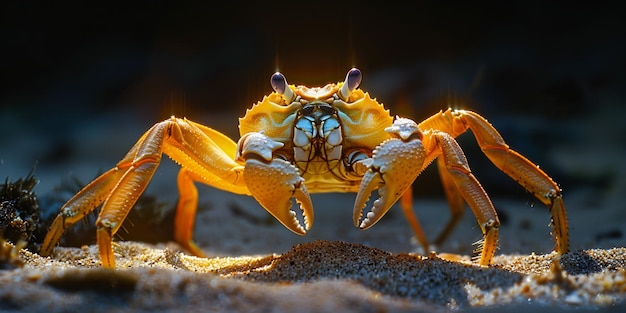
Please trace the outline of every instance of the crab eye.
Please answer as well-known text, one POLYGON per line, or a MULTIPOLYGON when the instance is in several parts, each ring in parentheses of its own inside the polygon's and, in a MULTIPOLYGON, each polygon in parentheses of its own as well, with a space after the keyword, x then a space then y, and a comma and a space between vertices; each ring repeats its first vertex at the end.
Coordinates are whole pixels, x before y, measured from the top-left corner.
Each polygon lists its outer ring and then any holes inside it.
POLYGON ((279 72, 275 72, 271 77, 270 83, 274 91, 282 96, 284 100, 288 103, 293 102, 295 95, 289 86, 284 75, 279 72))
POLYGON ((362 74, 360 70, 356 68, 352 68, 352 69, 348 71, 344 83, 339 92, 339 96, 346 102, 353 91, 360 85, 362 78, 362 74))

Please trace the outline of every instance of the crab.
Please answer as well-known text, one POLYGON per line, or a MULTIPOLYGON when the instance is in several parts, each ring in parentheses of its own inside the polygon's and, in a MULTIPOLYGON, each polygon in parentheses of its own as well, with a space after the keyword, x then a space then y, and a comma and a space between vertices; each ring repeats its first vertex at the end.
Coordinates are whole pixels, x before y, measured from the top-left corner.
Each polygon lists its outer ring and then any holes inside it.
POLYGON ((117 165, 88 184, 64 205, 52 223, 39 252, 45 256, 50 255, 66 229, 102 204, 96 224, 97 240, 102 267, 115 267, 112 239, 133 206, 148 184, 165 154, 181 166, 177 179, 179 195, 174 222, 174 239, 189 252, 197 256, 206 256, 192 239, 198 195, 195 183, 200 183, 237 194, 250 195, 283 225, 296 234, 304 235, 313 224, 314 214, 310 193, 343 192, 357 192, 352 214, 354 225, 362 229, 370 228, 382 218, 398 200, 416 237, 424 248, 429 249, 430 245, 412 209, 412 183, 423 170, 436 160, 442 182, 451 210, 450 219, 437 240, 442 241, 456 225, 467 203, 476 218, 483 236, 476 253, 475 262, 484 266, 490 265, 496 250, 500 223, 492 202, 470 169, 466 158, 455 138, 470 129, 483 152, 496 167, 516 181, 550 209, 556 251, 561 254, 568 252, 568 232, 566 212, 560 188, 543 170, 506 144, 499 133, 486 119, 471 111, 454 109, 442 110, 418 124, 407 117, 392 117, 385 107, 359 88, 362 78, 361 70, 351 68, 344 81, 315 87, 289 85, 284 75, 276 71, 269 80, 274 91, 252 106, 239 121, 240 138, 237 143, 216 130, 183 118, 172 117, 156 124, 144 134, 117 165), (297 202, 302 213, 295 214, 293 200, 297 202), (373 201, 368 200, 376 189, 379 197, 373 201))

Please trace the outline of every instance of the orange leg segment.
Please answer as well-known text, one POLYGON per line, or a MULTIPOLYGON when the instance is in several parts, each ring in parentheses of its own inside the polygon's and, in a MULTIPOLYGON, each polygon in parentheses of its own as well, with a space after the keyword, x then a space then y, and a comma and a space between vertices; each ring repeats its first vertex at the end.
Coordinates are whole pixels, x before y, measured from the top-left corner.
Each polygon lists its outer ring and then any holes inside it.
POLYGON ((150 181, 160 162, 162 153, 166 153, 175 161, 182 166, 178 179, 180 198, 175 219, 175 239, 192 254, 202 256, 203 254, 193 242, 192 237, 197 201, 197 191, 192 182, 197 181, 218 188, 240 194, 249 194, 243 179, 243 166, 234 160, 236 144, 223 135, 209 128, 186 120, 173 118, 158 123, 145 133, 118 164, 86 186, 65 204, 53 222, 43 242, 40 253, 44 256, 50 255, 54 247, 61 238, 65 230, 102 204, 99 216, 96 222, 97 232, 97 241, 103 267, 115 268, 115 260, 112 245, 112 238, 121 226, 124 220, 150 181))
POLYGON ((183 167, 179 172, 177 181, 179 192, 179 200, 177 206, 174 224, 174 234, 175 240, 189 252, 195 256, 206 257, 204 253, 200 250, 193 240, 193 236, 194 224, 198 201, 198 192, 191 177, 192 173, 188 172, 183 167))
POLYGON ((563 254, 569 252, 569 245, 567 219, 565 208, 560 189, 556 183, 543 171, 539 167, 517 152, 509 148, 495 128, 479 115, 473 112, 467 111, 460 111, 459 117, 462 121, 473 132, 479 146, 493 164, 530 192, 550 209, 554 231, 554 236, 556 243, 555 249, 558 253, 563 254))
POLYGON ((478 261, 479 265, 489 265, 497 247, 498 229, 500 223, 492 203, 485 191, 475 177, 471 172, 464 154, 455 139, 446 133, 440 132, 433 132, 433 136, 438 146, 442 153, 440 157, 449 175, 448 177, 453 181, 459 193, 468 204, 477 219, 479 225, 483 234, 484 238, 479 248, 481 252, 478 261))
MULTIPOLYGON (((462 216, 466 201, 477 219, 483 235, 483 239, 476 251, 480 253, 478 257, 478 264, 486 266, 490 264, 497 247, 499 221, 494 207, 488 196, 476 178, 471 172, 464 153, 454 138, 449 134, 435 130, 430 134, 432 140, 426 139, 427 149, 433 155, 439 154, 437 162, 442 181, 451 210, 451 217, 445 228, 437 239, 438 243, 442 242, 451 232, 462 216)), ((401 197, 401 207, 417 239, 426 251, 430 250, 430 245, 412 208, 412 191, 410 187, 401 197)))
POLYGON ((413 194, 412 189, 413 188, 409 187, 400 198, 400 205, 406 218, 418 241, 422 246, 424 253, 430 252, 431 248, 428 240, 425 235, 414 211, 413 210, 413 194))
MULTIPOLYGON (((124 220, 148 184, 159 163, 160 158, 154 159, 148 158, 130 166, 106 199, 103 205, 96 223, 97 234, 97 242, 103 267, 115 268, 115 261, 112 249, 112 238, 121 226, 124 220)), ((123 169, 118 166, 118 171, 123 169)))
POLYGON ((456 186, 454 179, 449 172, 446 166, 445 160, 442 156, 437 159, 437 165, 443 187, 450 210, 450 218, 444 229, 435 240, 435 245, 441 245, 447 239, 461 219, 463 215, 465 207, 465 201, 456 186))
POLYGON ((74 196, 61 208, 60 212, 53 221, 43 242, 40 252, 41 255, 46 256, 51 255, 53 249, 62 236, 65 230, 69 227, 82 219, 91 212, 104 201, 112 189, 113 189, 124 172, 117 169, 113 168, 96 179, 85 187, 78 193, 74 196))
MULTIPOLYGON (((459 192, 453 178, 446 167, 444 160, 441 156, 437 162, 439 172, 447 199, 451 214, 448 222, 444 228, 434 241, 434 245, 440 245, 447 239, 463 216, 465 205, 465 201, 459 192)), ((413 193, 412 188, 408 188, 406 192, 402 196, 400 200, 400 205, 409 224, 418 241, 424 250, 424 252, 429 252, 432 248, 429 241, 425 235, 420 223, 413 209, 413 193)))
MULTIPOLYGON (((450 210, 450 219, 444 228, 434 241, 434 245, 441 245, 447 239, 463 216, 465 205, 465 201, 459 192, 453 178, 446 167, 443 156, 437 159, 437 165, 450 210)), ((413 195, 412 188, 409 188, 402 196, 400 200, 400 205, 409 224, 418 241, 426 253, 431 250, 430 243, 425 234, 413 209, 413 195)))

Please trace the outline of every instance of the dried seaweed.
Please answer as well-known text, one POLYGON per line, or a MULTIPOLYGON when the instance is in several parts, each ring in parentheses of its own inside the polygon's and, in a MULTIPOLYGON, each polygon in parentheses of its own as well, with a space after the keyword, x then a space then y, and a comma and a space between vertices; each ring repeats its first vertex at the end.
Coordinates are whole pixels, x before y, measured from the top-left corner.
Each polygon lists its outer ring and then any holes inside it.
POLYGON ((10 182, 8 176, 5 180, 4 184, 0 185, 0 231, 3 235, 3 238, 15 244, 21 241, 27 242, 27 247, 31 248, 35 242, 35 238, 38 231, 42 226, 37 196, 33 189, 39 181, 33 174, 32 170, 26 177, 10 182))

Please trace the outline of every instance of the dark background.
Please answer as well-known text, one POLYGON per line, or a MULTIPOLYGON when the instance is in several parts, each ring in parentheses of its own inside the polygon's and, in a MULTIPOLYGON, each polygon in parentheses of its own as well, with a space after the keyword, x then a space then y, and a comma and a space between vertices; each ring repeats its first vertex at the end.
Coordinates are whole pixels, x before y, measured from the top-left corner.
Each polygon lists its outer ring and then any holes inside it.
POLYGON ((448 106, 450 95, 467 103, 489 116, 512 112, 561 118, 584 115, 593 107, 596 93, 611 88, 617 89, 624 75, 624 25, 621 6, 608 3, 569 5, 517 2, 482 7, 471 4, 456 6, 417 4, 410 7, 389 3, 373 5, 357 2, 331 2, 304 5, 287 2, 247 4, 223 3, 221 8, 211 4, 176 4, 165 2, 100 6, 94 4, 67 7, 33 2, 3 5, 2 37, 3 108, 27 118, 51 119, 50 113, 60 114, 54 126, 61 129, 83 115, 87 117, 119 109, 153 118, 220 110, 241 111, 269 91, 268 78, 276 69, 284 72, 291 83, 317 85, 342 79, 348 69, 355 65, 365 72, 364 86, 390 106, 397 104, 399 95, 405 94, 416 109, 424 105, 413 98, 432 101, 443 107, 448 106))
MULTIPOLYGON (((624 212, 621 195, 625 187, 623 164, 625 132, 625 47, 623 7, 618 2, 558 3, 509 2, 486 6, 415 3, 410 6, 384 2, 373 5, 362 2, 262 2, 247 5, 238 2, 181 4, 172 2, 146 2, 118 5, 81 4, 73 6, 23 1, 2 5, 0 65, 0 176, 15 179, 25 175, 35 166, 41 181, 36 190, 44 195, 69 176, 77 176, 86 182, 100 171, 110 168, 151 125, 174 114, 210 125, 237 139, 237 117, 271 90, 268 77, 277 69, 284 73, 290 83, 317 86, 342 80, 350 67, 359 67, 365 76, 361 87, 393 110, 420 120, 450 106, 475 110, 490 120, 511 146, 537 163, 562 185, 565 195, 572 197, 571 211, 590 209, 622 218, 624 212)), ((513 197, 534 202, 526 192, 488 164, 469 135, 460 139, 475 173, 491 195, 513 197)), ((429 171, 415 184, 418 196, 441 197, 436 175, 429 171)), ((164 179, 175 197, 173 175, 164 179)))

